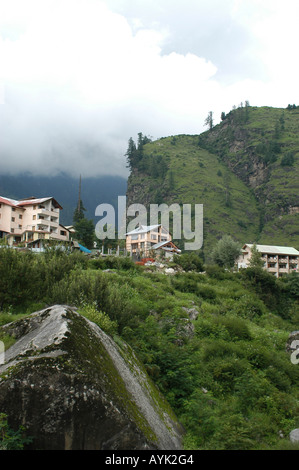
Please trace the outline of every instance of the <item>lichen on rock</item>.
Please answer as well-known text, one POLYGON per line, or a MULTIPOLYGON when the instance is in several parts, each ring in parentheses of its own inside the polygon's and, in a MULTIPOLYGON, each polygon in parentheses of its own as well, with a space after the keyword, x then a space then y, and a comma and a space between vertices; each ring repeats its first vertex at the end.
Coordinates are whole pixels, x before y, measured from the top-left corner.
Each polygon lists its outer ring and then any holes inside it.
POLYGON ((166 401, 152 382, 128 345, 119 346, 96 325, 77 313, 75 309, 65 306, 58 305, 38 312, 1 328, 7 334, 14 336, 16 342, 5 352, 5 363, 0 366, 0 412, 7 413, 11 427, 25 426, 29 435, 33 437, 32 448, 41 449, 70 449, 74 450, 89 449, 137 450, 142 449, 180 449, 183 430, 166 401))

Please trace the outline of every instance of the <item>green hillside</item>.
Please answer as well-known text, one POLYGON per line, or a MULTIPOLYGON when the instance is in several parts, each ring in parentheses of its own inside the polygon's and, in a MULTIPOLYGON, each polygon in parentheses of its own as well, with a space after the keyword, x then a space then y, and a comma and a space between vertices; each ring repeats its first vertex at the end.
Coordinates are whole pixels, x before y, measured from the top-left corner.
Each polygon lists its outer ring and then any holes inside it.
POLYGON ((198 136, 183 135, 173 136, 150 142, 140 134, 136 149, 128 148, 129 163, 131 170, 128 182, 128 203, 142 203, 146 205, 154 203, 204 204, 204 252, 207 256, 215 242, 225 234, 229 234, 242 244, 255 242, 273 244, 299 246, 299 203, 298 199, 299 179, 298 171, 299 165, 299 109, 254 108, 250 106, 236 109, 227 114, 220 124, 198 136))

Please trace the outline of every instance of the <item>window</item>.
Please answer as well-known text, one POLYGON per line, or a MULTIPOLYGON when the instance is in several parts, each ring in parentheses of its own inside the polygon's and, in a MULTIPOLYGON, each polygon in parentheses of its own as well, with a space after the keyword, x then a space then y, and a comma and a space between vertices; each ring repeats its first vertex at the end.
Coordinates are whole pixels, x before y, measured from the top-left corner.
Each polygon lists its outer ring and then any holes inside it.
POLYGON ((13 222, 15 222, 15 217, 12 217, 11 220, 13 222))
POLYGON ((14 233, 14 229, 12 227, 11 232, 12 233, 14 233))
POLYGON ((36 220, 36 215, 33 215, 33 220, 36 220))
POLYGON ((15 212, 15 208, 12 208, 12 211, 15 212))
POLYGON ((22 219, 22 215, 20 213, 19 215, 19 219, 22 219))
POLYGON ((66 231, 61 230, 60 233, 61 236, 66 236, 66 231))
POLYGON ((157 240, 157 235, 153 234, 151 234, 151 240, 157 240))
POLYGON ((140 239, 144 239, 145 238, 145 234, 143 233, 141 234, 140 235, 140 239))
POLYGON ((138 240, 138 235, 137 234, 135 235, 131 235, 131 240, 138 240))

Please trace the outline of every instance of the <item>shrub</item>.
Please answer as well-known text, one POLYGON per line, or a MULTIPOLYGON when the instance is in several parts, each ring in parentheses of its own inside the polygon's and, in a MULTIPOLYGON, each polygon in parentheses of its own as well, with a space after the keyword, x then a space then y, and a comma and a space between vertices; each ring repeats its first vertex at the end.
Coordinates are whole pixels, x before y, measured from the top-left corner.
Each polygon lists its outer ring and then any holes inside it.
POLYGON ((21 425, 17 431, 15 431, 9 426, 7 416, 5 413, 0 413, 0 450, 23 450, 25 445, 32 442, 32 437, 25 437, 25 428, 21 425))
POLYGON ((200 272, 203 271, 203 262, 199 255, 193 252, 189 253, 185 253, 181 255, 174 255, 173 262, 178 265, 181 266, 184 271, 196 271, 200 272))
POLYGON ((80 315, 81 314, 89 320, 96 324, 105 332, 109 335, 112 336, 117 333, 117 323, 116 321, 112 321, 106 313, 97 310, 95 306, 91 304, 87 304, 79 310, 80 315))
POLYGON ((281 162, 281 166, 291 166, 293 165, 295 160, 293 152, 287 152, 282 158, 281 162))

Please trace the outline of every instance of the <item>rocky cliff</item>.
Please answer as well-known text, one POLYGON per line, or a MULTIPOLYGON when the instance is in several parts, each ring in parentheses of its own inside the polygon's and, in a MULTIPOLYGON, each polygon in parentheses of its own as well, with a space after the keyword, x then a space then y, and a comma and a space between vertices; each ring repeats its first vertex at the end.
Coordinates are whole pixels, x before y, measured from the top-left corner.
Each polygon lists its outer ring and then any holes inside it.
POLYGON ((25 426, 28 435, 33 437, 32 448, 45 450, 50 449, 68 449, 72 450, 93 449, 133 450, 138 449, 180 449, 181 445, 182 429, 165 400, 151 382, 129 346, 121 342, 117 344, 97 326, 80 315, 72 308, 64 306, 55 306, 35 313, 18 321, 4 326, 2 332, 15 338, 15 343, 5 353, 5 362, 0 367, 0 413, 6 413, 11 427, 25 426))

